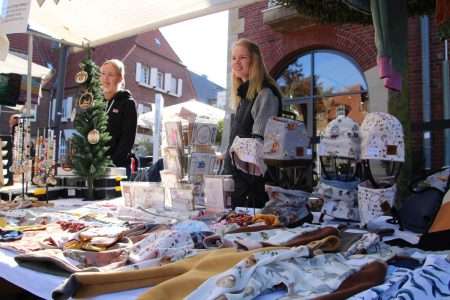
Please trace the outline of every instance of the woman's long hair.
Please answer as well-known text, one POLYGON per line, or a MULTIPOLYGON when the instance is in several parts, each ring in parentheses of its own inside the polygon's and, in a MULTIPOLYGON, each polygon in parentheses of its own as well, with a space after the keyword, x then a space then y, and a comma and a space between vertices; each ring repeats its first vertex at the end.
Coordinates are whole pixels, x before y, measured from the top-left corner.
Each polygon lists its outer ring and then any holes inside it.
MULTIPOLYGON (((249 80, 249 87, 246 95, 246 99, 250 100, 254 100, 259 92, 263 87, 263 83, 271 85, 277 90, 277 86, 275 80, 271 77, 267 70, 265 65, 258 45, 251 41, 247 39, 240 39, 234 43, 233 47, 240 46, 245 47, 249 51, 250 55, 249 80)), ((243 82, 240 78, 236 77, 232 72, 232 89, 231 93, 232 97, 232 107, 236 109, 241 99, 237 94, 237 89, 243 82)))

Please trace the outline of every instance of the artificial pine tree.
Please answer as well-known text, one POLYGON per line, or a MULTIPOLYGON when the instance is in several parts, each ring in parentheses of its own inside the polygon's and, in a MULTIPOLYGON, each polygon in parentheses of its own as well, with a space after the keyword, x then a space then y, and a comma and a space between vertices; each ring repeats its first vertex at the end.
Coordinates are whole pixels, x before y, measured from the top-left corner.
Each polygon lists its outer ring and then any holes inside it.
POLYGON ((111 138, 107 130, 108 118, 105 110, 106 104, 103 98, 100 86, 99 77, 100 73, 98 67, 89 57, 79 64, 81 71, 76 74, 75 81, 82 85, 83 89, 78 101, 77 113, 75 118, 74 125, 77 132, 73 138, 73 145, 74 149, 73 160, 73 166, 76 174, 86 179, 88 187, 87 194, 87 199, 94 200, 94 180, 105 175, 107 166, 112 164, 110 157, 106 155, 109 146, 107 144, 111 138))

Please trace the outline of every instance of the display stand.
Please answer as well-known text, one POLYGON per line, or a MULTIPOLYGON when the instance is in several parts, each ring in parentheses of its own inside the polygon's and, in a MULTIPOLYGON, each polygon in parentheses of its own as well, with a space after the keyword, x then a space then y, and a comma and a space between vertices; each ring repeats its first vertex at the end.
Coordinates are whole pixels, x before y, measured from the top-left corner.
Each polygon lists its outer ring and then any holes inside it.
POLYGON ((49 198, 48 190, 49 185, 53 186, 57 184, 55 176, 56 170, 55 152, 56 150, 56 139, 55 134, 53 128, 38 128, 37 133, 35 151, 34 162, 33 177, 32 182, 36 185, 42 188, 45 188, 45 197, 48 202, 49 198))
POLYGON ((11 168, 12 172, 16 175, 21 175, 21 180, 22 186, 21 195, 15 197, 21 197, 18 199, 24 200, 29 198, 26 194, 28 191, 28 183, 31 179, 31 143, 30 126, 30 122, 31 116, 18 116, 19 122, 16 127, 14 133, 13 156, 13 162, 11 168))

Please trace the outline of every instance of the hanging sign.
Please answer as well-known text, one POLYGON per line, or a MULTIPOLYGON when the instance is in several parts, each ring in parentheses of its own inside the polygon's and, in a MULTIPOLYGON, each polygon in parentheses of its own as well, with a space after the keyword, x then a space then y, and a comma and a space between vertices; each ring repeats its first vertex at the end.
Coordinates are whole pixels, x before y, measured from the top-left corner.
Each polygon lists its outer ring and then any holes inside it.
POLYGON ((0 32, 7 34, 16 33, 23 33, 27 31, 28 23, 30 14, 30 10, 31 0, 3 0, 0 9, 0 32))

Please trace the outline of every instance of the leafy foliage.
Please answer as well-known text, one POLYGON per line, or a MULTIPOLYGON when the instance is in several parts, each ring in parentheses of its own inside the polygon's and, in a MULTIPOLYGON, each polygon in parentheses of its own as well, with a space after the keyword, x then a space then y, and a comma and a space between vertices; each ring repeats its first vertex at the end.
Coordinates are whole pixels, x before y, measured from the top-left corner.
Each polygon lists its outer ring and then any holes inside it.
MULTIPOLYGON (((321 23, 349 23, 370 24, 372 21, 370 14, 366 14, 358 10, 353 9, 346 4, 345 1, 339 0, 273 0, 276 4, 295 8, 299 13, 299 14, 315 18, 321 23)), ((435 0, 408 0, 407 3, 409 16, 424 15, 428 15, 434 13, 435 7, 435 0)), ((367 0, 367 4, 370 9, 370 0, 367 0)))

